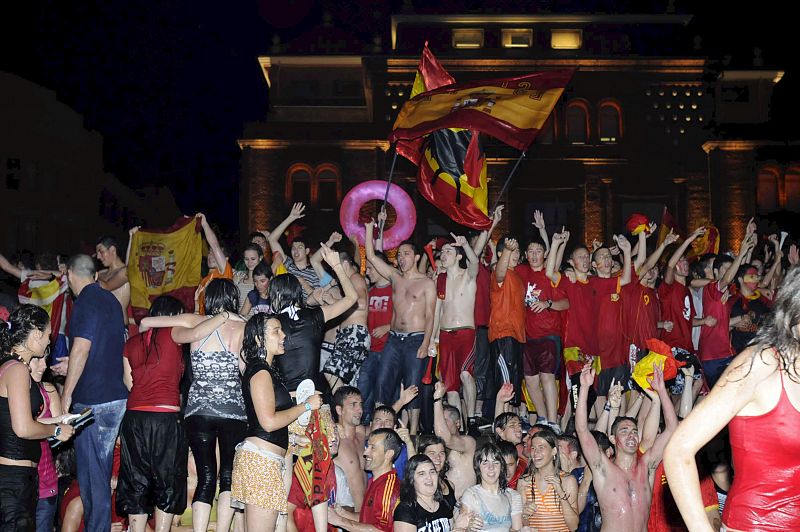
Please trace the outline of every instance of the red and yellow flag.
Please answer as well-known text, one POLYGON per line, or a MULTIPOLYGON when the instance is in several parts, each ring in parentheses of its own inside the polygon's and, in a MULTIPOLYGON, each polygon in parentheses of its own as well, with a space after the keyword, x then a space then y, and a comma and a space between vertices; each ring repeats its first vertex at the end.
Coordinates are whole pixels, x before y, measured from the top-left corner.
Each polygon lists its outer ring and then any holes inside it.
POLYGON ((720 237, 718 228, 711 223, 710 220, 702 220, 698 227, 702 226, 706 228, 706 232, 701 236, 693 241, 686 258, 690 259, 711 253, 714 254, 719 254, 720 237))
POLYGON ((685 238, 685 234, 678 224, 673 215, 669 211, 665 205, 662 215, 657 239, 657 245, 660 245, 666 238, 670 231, 682 238, 685 238))
POLYGON ((195 217, 184 217, 166 230, 140 230, 131 237, 130 252, 128 264, 128 276, 131 287, 131 304, 136 321, 147 315, 152 300, 161 295, 170 295, 180 300, 183 304, 186 312, 194 312, 194 293, 201 279, 202 239, 199 232, 200 224, 195 217))

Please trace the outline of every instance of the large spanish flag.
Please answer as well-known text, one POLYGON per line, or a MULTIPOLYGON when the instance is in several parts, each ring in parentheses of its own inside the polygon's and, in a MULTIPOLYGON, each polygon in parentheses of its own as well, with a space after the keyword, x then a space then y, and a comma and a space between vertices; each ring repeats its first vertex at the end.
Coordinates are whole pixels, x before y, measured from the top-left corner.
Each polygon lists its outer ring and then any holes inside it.
POLYGON ((444 86, 418 95, 405 103, 399 114, 389 138, 391 142, 418 138, 441 129, 452 128, 463 128, 475 130, 492 136, 511 146, 523 151, 531 144, 544 124, 573 74, 574 69, 537 72, 520 77, 496 79, 444 86))
POLYGON ((128 276, 131 287, 131 304, 136 321, 147 315, 152 300, 161 295, 170 295, 180 300, 183 304, 186 312, 194 312, 194 293, 201 279, 202 239, 200 233, 201 226, 196 217, 184 217, 166 230, 140 230, 132 236, 128 266, 128 276))

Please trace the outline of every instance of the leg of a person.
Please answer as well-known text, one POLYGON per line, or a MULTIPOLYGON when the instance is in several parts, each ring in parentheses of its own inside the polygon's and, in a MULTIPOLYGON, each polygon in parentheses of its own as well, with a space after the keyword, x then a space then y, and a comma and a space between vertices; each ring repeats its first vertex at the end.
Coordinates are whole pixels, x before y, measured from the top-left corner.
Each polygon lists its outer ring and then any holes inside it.
POLYGON ((120 445, 120 466, 116 494, 116 508, 119 515, 129 515, 132 530, 141 532, 145 529, 147 516, 152 510, 149 496, 151 488, 151 472, 157 469, 150 459, 151 454, 150 449, 165 446, 170 442, 160 442, 150 430, 146 418, 150 413, 146 412, 128 411, 123 418, 119 431, 120 445))
POLYGON ((187 480, 188 444, 183 426, 178 413, 151 413, 152 427, 150 431, 152 442, 148 447, 149 461, 152 465, 150 473, 152 486, 151 493, 151 501, 157 509, 166 515, 181 514, 185 510, 187 493, 187 480))
POLYGON ((547 420, 551 422, 556 422, 557 418, 557 391, 555 375, 550 373, 541 373, 540 378, 542 385, 542 389, 544 393, 544 399, 546 407, 545 411, 547 420))
POLYGON ((0 504, 0 530, 27 532, 36 530, 36 524, 38 489, 38 473, 35 467, 10 466, 0 465, 0 504))
POLYGON ((82 529, 81 527, 84 515, 83 503, 81 497, 76 497, 67 505, 61 525, 61 532, 77 532, 82 529))
MULTIPOLYGON (((110 527, 111 519, 111 494, 110 483, 112 471, 114 448, 120 425, 125 412, 126 400, 120 400, 96 405, 87 405, 93 409, 94 422, 86 427, 76 439, 75 444, 79 483, 84 507, 84 519, 87 530, 104 530, 110 527), (81 466, 86 470, 81 473, 81 466)), ((81 408, 85 405, 76 405, 76 408, 81 408)))
POLYGON ((263 509, 251 504, 246 504, 244 513, 245 523, 247 532, 271 531, 275 530, 278 515, 278 511, 263 509))
POLYGON ((488 328, 484 326, 476 327, 476 338, 475 351, 476 359, 473 374, 475 379, 477 400, 476 403, 476 413, 481 414, 483 401, 487 399, 486 394, 487 380, 489 376, 489 351, 488 328))
POLYGON ((216 449, 216 434, 211 427, 212 418, 205 416, 195 415, 188 417, 185 421, 187 436, 194 460, 197 473, 197 486, 194 493, 192 505, 192 515, 193 531, 198 532, 203 532, 207 530, 212 505, 216 489, 217 468, 216 449))
MULTIPOLYGON (((424 339, 424 334, 418 334, 404 338, 402 343, 401 354, 402 373, 401 380, 405 388, 412 386, 422 386, 421 382, 426 369, 429 357, 417 358, 417 353, 424 339)), ((409 428, 411 434, 416 434, 419 426, 420 404, 419 398, 416 398, 408 404, 411 414, 409 428)), ((432 410, 433 404, 425 406, 426 410, 432 410)))
MULTIPOLYGON (((536 422, 547 417, 545 399, 541 388, 540 369, 537 364, 538 360, 537 354, 540 348, 540 342, 536 339, 529 339, 523 347, 523 362, 522 366, 524 379, 527 391, 532 401, 535 408, 537 417, 536 422)), ((535 424, 534 420, 529 420, 531 424, 535 424)))
POLYGON ((401 352, 403 341, 400 336, 390 332, 387 342, 381 355, 381 361, 378 367, 376 383, 375 398, 376 402, 391 405, 396 399, 399 391, 401 356, 401 352))
POLYGON ((459 376, 461 381, 466 414, 470 419, 475 417, 477 395, 476 394, 476 385, 474 377, 476 352, 476 337, 474 329, 465 329, 460 333, 461 337, 461 346, 460 351, 462 355, 459 359, 460 361, 460 372, 459 376))
POLYGON ((128 514, 129 526, 129 532, 146 532, 147 528, 148 516, 147 514, 128 514))
POLYGON ((247 422, 229 419, 216 418, 217 435, 219 443, 220 456, 219 475, 220 492, 217 513, 217 525, 219 530, 228 530, 236 512, 230 505, 230 497, 233 463, 237 445, 246 438, 247 422))
POLYGON ((362 393, 363 409, 362 422, 366 425, 370 425, 375 405, 375 399, 376 381, 378 376, 379 366, 381 363, 382 352, 375 352, 371 351, 361 368, 359 375, 357 386, 362 393))
POLYGON ((174 514, 164 512, 156 507, 155 514, 155 532, 168 532, 171 530, 174 514))
POLYGON ((37 503, 36 510, 36 532, 52 532, 55 525, 55 516, 57 509, 57 503, 58 495, 45 498, 40 498, 37 503))

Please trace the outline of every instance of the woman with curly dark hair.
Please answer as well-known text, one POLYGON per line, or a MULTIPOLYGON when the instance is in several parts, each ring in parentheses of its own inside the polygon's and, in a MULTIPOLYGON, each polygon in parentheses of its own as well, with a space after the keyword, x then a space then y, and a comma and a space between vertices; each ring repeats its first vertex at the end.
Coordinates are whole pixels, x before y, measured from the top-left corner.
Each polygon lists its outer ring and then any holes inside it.
POLYGON ((73 434, 74 428, 65 424, 42 424, 36 420, 44 406, 44 401, 37 384, 31 380, 30 363, 32 359, 45 357, 50 341, 50 318, 44 310, 34 305, 22 305, 12 312, 6 322, 0 322, 0 479, 0 531, 35 531, 35 514, 38 498, 38 478, 37 467, 41 454, 40 441, 52 436, 66 442, 73 434))

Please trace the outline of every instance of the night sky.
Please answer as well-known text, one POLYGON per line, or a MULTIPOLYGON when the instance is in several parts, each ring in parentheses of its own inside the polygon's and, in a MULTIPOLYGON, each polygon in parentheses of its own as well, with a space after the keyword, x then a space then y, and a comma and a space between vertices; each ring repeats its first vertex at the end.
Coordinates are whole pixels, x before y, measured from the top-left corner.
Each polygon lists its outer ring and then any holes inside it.
MULTIPOLYGON (((56 91, 59 99, 85 116, 85 126, 105 136, 105 168, 133 188, 148 185, 169 186, 184 213, 205 212, 229 234, 237 231, 239 149, 236 143, 245 122, 263 120, 267 107, 267 90, 256 56, 269 54, 273 33, 279 34, 284 44, 321 23, 323 11, 330 11, 335 25, 352 32, 357 38, 369 43, 376 15, 383 19, 384 43, 389 43, 389 13, 400 11, 404 1, 371 2, 307 0, 263 1, 84 1, 46 0, 2 3, 0 14, 4 29, 0 34, 0 68, 56 91)), ((774 115, 780 138, 797 138, 799 112, 793 98, 796 93, 793 18, 782 8, 756 10, 770 2, 751 4, 748 12, 732 12, 730 2, 676 2, 676 11, 696 14, 692 25, 702 37, 706 54, 719 60, 730 53, 733 65, 752 66, 753 46, 760 46, 766 67, 784 68, 788 72, 776 90, 774 115)), ((624 12, 626 5, 635 6, 633 12, 663 12, 668 2, 572 2, 554 0, 524 5, 527 12, 536 12, 541 5, 553 11, 624 12)), ((521 3, 509 0, 473 2, 442 1, 438 3, 413 1, 418 12, 477 12, 488 7, 494 12, 519 12, 521 3)))

